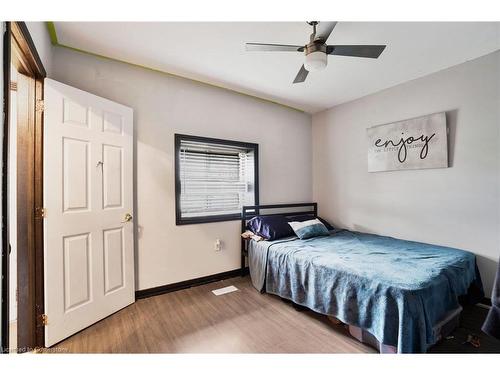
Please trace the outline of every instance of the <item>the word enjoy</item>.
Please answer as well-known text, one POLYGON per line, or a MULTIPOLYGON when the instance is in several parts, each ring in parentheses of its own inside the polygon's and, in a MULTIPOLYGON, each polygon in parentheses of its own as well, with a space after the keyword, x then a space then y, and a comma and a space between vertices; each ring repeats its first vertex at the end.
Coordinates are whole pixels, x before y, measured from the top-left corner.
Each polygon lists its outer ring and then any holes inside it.
POLYGON ((435 133, 429 136, 422 135, 417 138, 410 136, 404 139, 404 133, 401 133, 402 137, 396 142, 392 140, 386 140, 384 143, 380 138, 375 141, 375 147, 382 147, 386 148, 390 146, 398 148, 398 159, 400 163, 405 162, 407 157, 407 147, 413 143, 420 141, 424 143, 420 152, 420 159, 425 159, 428 153, 430 140, 435 136, 435 133))

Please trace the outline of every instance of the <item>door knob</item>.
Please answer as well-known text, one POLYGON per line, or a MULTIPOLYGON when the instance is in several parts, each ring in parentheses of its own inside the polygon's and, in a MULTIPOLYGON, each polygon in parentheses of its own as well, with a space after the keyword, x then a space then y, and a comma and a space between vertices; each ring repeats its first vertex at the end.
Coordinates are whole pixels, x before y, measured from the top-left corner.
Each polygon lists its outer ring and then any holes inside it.
POLYGON ((133 218, 133 216, 129 213, 127 213, 124 218, 124 222, 123 220, 122 223, 126 223, 131 221, 133 218))

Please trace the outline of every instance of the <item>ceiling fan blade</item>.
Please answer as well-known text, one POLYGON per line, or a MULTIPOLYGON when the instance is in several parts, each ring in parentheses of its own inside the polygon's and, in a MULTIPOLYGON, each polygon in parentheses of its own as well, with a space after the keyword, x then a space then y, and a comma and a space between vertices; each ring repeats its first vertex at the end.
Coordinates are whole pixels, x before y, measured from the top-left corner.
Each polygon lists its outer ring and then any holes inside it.
POLYGON ((259 43, 245 43, 246 51, 283 51, 296 52, 300 52, 304 51, 304 46, 294 45, 271 44, 259 43))
POLYGON ((299 83, 304 82, 309 72, 305 69, 304 65, 303 64, 299 71, 294 80, 293 83, 299 83))
POLYGON ((384 45, 328 45, 326 53, 332 55, 349 56, 353 57, 374 58, 378 58, 384 50, 386 46, 384 45))
POLYGON ((320 39, 324 41, 325 42, 327 41, 330 35, 337 24, 337 22, 336 21, 330 22, 325 22, 321 21, 323 22, 319 22, 317 26, 316 39, 320 39))

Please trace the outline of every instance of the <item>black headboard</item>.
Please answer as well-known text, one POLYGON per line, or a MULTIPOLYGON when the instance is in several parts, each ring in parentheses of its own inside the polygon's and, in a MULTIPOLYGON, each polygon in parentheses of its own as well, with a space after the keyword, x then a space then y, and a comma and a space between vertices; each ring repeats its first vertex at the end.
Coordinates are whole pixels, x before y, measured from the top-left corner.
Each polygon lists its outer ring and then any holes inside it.
MULTIPOLYGON (((245 232, 247 221, 256 216, 271 216, 278 215, 291 216, 313 214, 311 215, 317 216, 317 203, 303 203, 281 204, 265 205, 243 206, 241 216, 241 233, 245 232)), ((246 266, 245 261, 247 254, 247 241, 241 237, 241 271, 243 276, 245 274, 246 266)))

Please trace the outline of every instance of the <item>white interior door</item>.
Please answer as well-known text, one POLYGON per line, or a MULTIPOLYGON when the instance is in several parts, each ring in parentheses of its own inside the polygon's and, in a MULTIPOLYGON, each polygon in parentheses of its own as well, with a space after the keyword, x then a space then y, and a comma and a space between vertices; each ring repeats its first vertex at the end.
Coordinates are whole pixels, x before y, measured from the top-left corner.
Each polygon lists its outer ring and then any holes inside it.
POLYGON ((45 330, 45 345, 50 346, 134 302, 134 264, 132 211, 133 207, 133 109, 49 79, 45 79, 44 138, 44 197, 45 217, 44 221, 45 241, 44 257, 45 265, 45 312, 47 319, 45 330))

